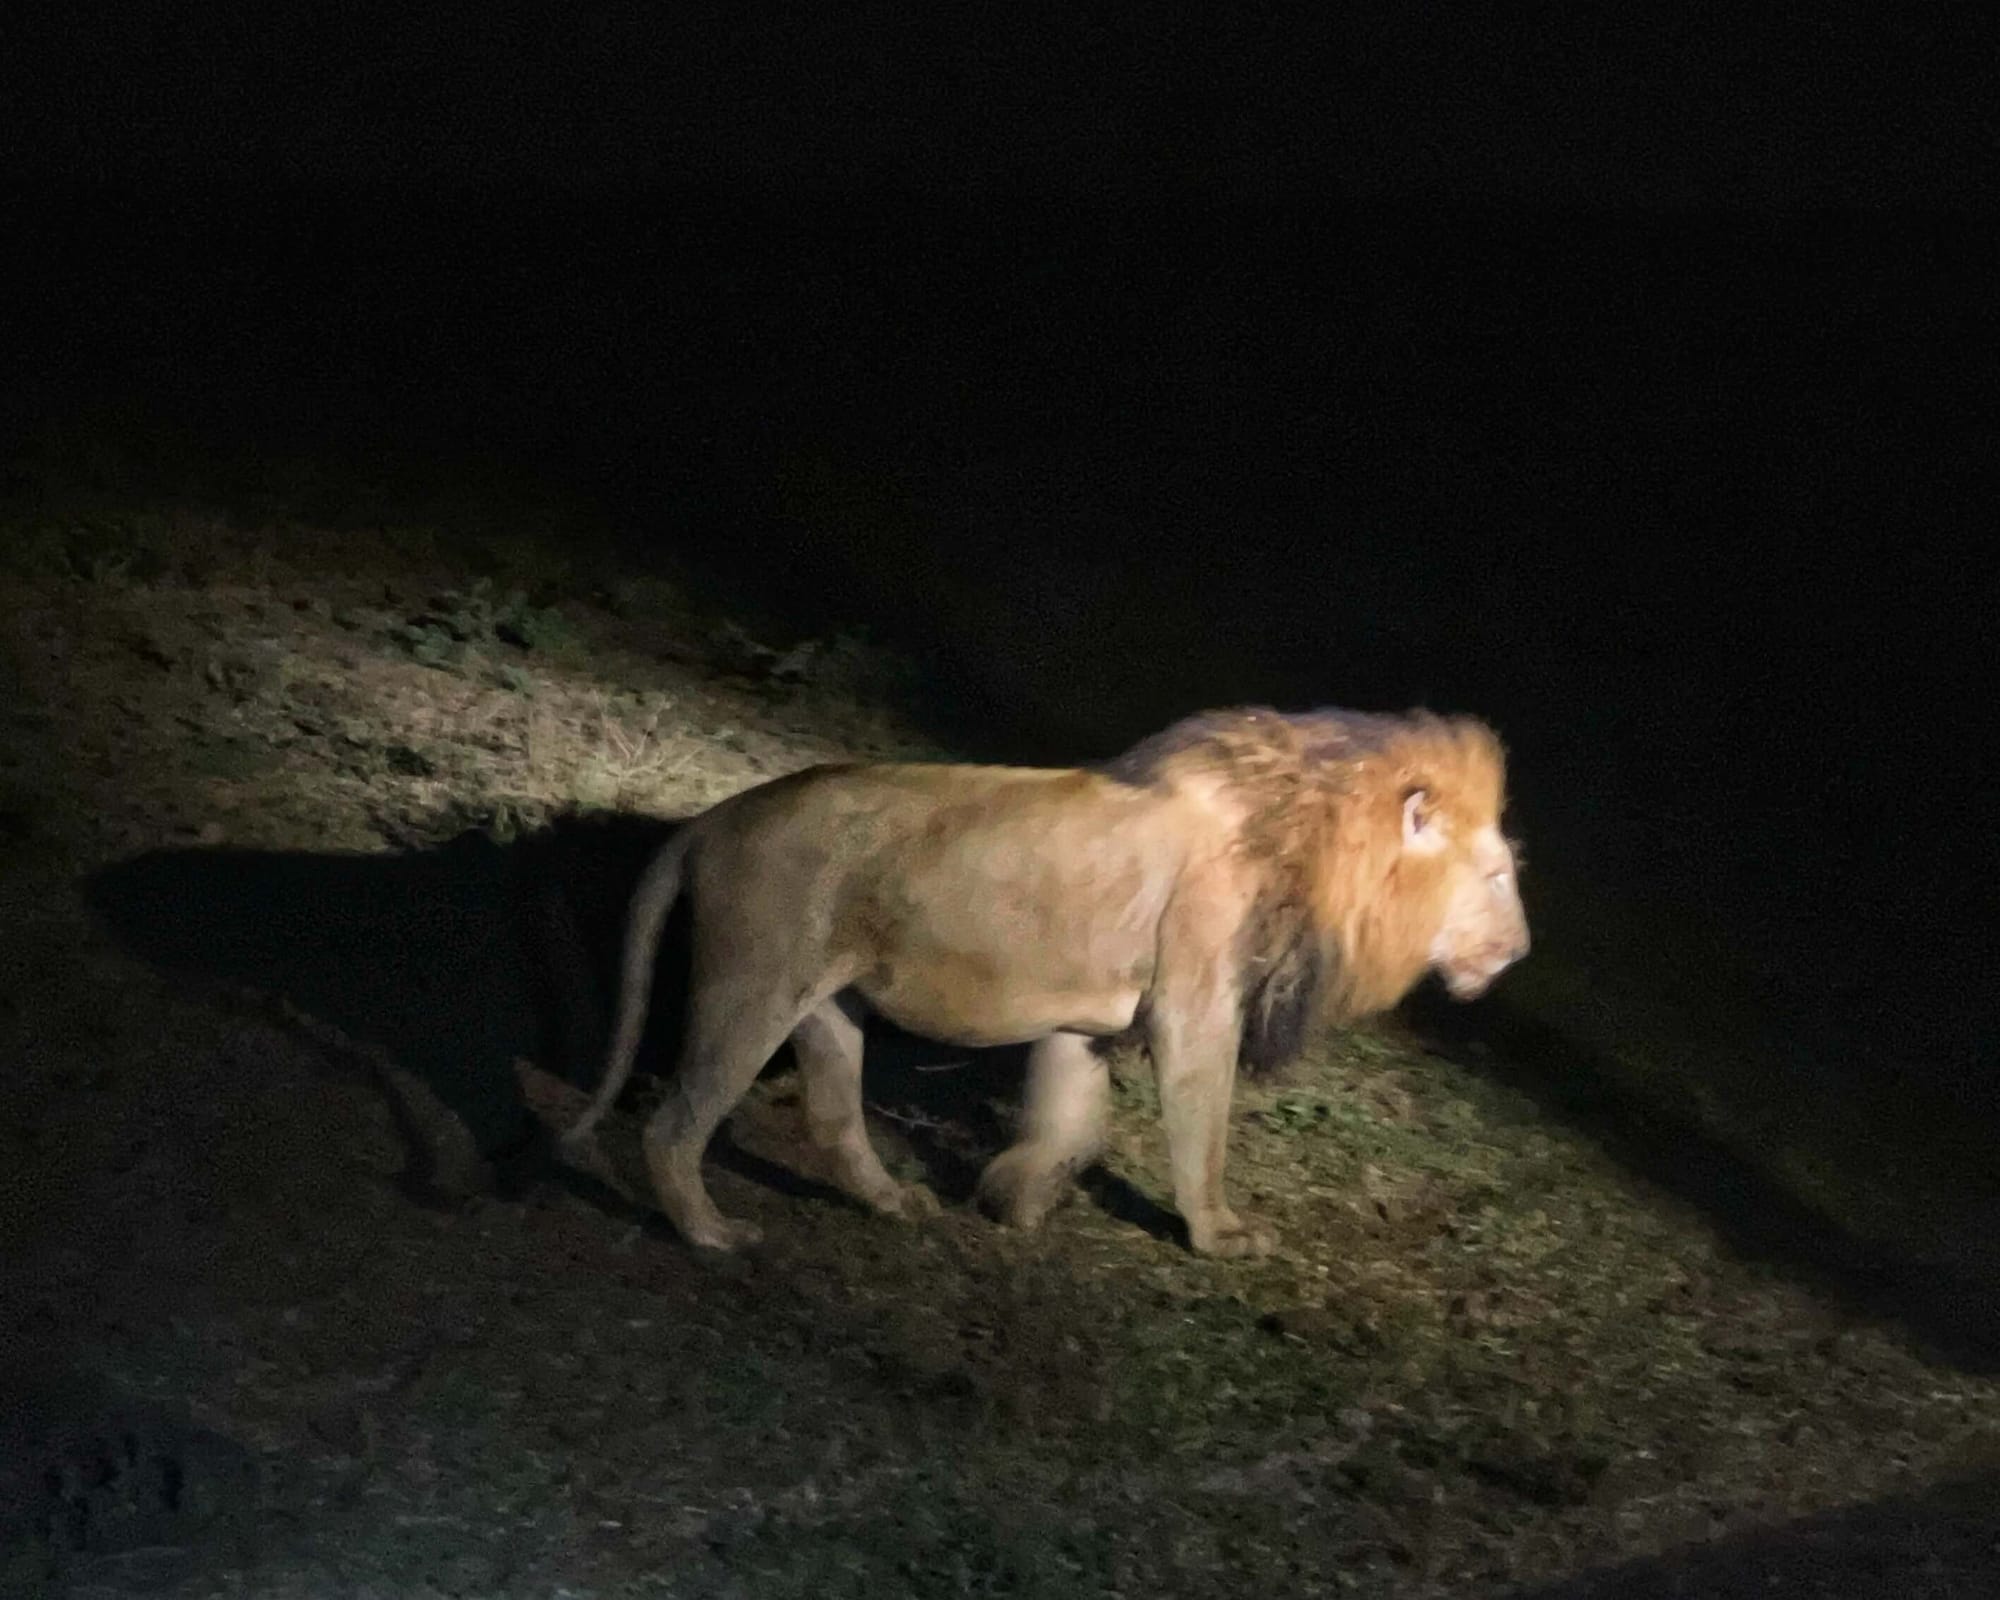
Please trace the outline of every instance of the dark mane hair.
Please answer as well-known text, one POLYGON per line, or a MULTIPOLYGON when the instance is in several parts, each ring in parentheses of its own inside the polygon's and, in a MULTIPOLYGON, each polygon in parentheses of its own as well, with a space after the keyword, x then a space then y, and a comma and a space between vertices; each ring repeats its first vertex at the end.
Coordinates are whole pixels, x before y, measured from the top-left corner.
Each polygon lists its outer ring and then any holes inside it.
POLYGON ((1242 993, 1239 1067, 1252 1077, 1273 1074, 1297 1059, 1323 1014, 1338 960, 1333 943, 1318 933, 1305 905, 1279 902, 1274 894, 1258 904, 1239 932, 1237 948, 1242 993))

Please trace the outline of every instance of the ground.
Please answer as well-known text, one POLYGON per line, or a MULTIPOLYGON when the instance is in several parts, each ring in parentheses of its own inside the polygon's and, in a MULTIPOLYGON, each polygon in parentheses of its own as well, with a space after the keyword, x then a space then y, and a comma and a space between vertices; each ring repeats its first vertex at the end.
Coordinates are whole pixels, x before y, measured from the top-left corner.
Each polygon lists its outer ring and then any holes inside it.
POLYGON ((768 647, 664 580, 611 573, 547 505, 411 504, 350 477, 329 510, 296 481, 275 498, 33 484, 8 522, 0 726, 0 1247, 8 1264, 0 1425, 0 1592, 300 1596, 1179 1594, 1992 1594, 2000 1567, 2000 1389, 1910 1323, 1751 1248, 1671 1179, 1677 1164, 1715 1166, 1668 1118, 1645 1155, 1550 1109, 1546 1028, 1427 1028, 1420 1014, 1330 1036, 1288 1080, 1243 1089, 1232 1135, 1231 1188, 1283 1235, 1267 1263, 1198 1260, 1177 1237, 1144 1059, 1121 1059, 1115 1134, 1104 1168, 1037 1234, 993 1227, 967 1201, 977 1164, 1005 1139, 1012 1063, 879 1038, 870 1113, 891 1167, 938 1188, 942 1211, 909 1224, 874 1218, 790 1174, 799 1110, 780 1061, 715 1152, 718 1201, 767 1229, 763 1250, 723 1261, 684 1248, 640 1204, 556 1166, 545 1135, 594 1076, 619 902, 658 823, 776 772, 851 754, 938 753, 900 716, 907 677, 847 638, 768 647))

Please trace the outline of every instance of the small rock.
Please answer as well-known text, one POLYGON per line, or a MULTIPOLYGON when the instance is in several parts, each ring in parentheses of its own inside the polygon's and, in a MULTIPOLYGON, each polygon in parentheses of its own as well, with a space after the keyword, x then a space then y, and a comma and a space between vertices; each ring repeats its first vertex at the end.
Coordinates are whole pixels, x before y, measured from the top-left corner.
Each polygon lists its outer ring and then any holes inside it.
POLYGON ((175 663, 172 656, 150 633, 136 632, 127 636, 124 641, 128 649, 141 660, 160 669, 171 669, 175 663))
POLYGON ((360 1405, 349 1399, 327 1402, 308 1416, 307 1425, 312 1434, 338 1454, 357 1458, 366 1451, 369 1430, 360 1405))
POLYGON ((400 774, 421 777, 433 776, 436 770, 435 764, 420 752, 406 745, 397 744, 386 747, 383 758, 391 770, 400 774))
POLYGON ((1311 1344, 1326 1345, 1351 1354, 1364 1354, 1381 1348, 1384 1341, 1380 1329, 1369 1316, 1358 1317, 1334 1307, 1306 1305, 1279 1309, 1263 1315, 1257 1324, 1261 1331, 1311 1344))

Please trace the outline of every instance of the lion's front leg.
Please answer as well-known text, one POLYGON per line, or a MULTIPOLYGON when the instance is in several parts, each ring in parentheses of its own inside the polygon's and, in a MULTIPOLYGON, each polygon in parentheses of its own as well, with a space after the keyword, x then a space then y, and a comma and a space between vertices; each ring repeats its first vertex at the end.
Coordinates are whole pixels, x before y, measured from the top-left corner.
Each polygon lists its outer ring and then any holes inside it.
POLYGON ((1072 1178, 1100 1152, 1104 1141, 1110 1092, 1109 1068, 1082 1034, 1058 1033, 1039 1042, 1030 1054, 1020 1139, 987 1164, 978 1183, 978 1201, 988 1214, 1013 1227, 1032 1230, 1068 1195, 1072 1178))
POLYGON ((1149 1040, 1157 1074, 1176 1200, 1195 1252, 1219 1257, 1264 1256, 1276 1245, 1274 1231, 1238 1216, 1226 1203, 1223 1180, 1229 1115, 1237 1063, 1238 1028, 1234 1007, 1217 1003, 1189 1015, 1174 1016, 1171 1005, 1157 1008, 1149 1025, 1149 1040))

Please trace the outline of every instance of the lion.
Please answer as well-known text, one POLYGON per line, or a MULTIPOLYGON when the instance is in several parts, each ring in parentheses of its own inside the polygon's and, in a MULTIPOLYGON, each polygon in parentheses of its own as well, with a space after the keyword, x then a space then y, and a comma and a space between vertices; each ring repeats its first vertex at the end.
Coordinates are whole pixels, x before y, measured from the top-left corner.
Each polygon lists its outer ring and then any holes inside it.
POLYGON ((1071 769, 917 763, 821 765, 747 789, 691 819, 652 859, 630 901, 616 1026, 601 1087, 562 1141, 571 1160, 584 1155, 635 1064, 665 917, 683 891, 695 908, 688 1016, 677 1072, 642 1135, 658 1206, 685 1241, 724 1252, 759 1241, 760 1229, 718 1211, 700 1175, 709 1139, 788 1037, 801 1073, 809 1138, 836 1187, 876 1212, 902 1216, 923 1199, 885 1171, 865 1131, 862 1093, 863 1020, 871 1010, 917 1035, 964 1048, 1031 1043, 1021 1133, 980 1175, 978 1202, 1004 1224, 1035 1228, 1102 1148, 1111 1090, 1104 1044, 1133 1037, 1147 1046, 1157 1078, 1175 1201, 1194 1252, 1223 1257, 1267 1254, 1275 1235, 1230 1207, 1223 1191, 1227 1122, 1237 1072, 1270 1070, 1296 1056, 1313 1027, 1388 1009, 1433 970, 1456 999, 1473 999, 1530 949, 1514 845, 1501 831, 1505 756, 1495 732, 1475 718, 1247 708, 1195 714, 1098 767, 1071 769))

